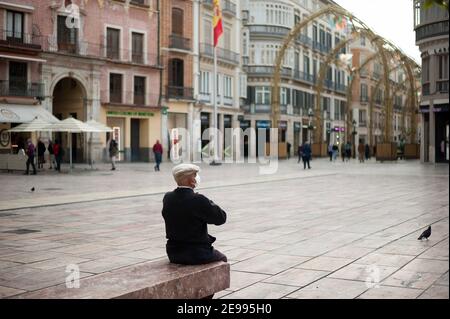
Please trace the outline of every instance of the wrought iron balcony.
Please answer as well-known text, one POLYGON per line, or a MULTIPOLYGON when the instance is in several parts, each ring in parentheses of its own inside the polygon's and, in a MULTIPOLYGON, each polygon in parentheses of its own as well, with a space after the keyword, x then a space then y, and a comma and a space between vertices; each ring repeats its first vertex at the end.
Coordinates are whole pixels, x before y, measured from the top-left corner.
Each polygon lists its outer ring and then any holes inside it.
POLYGON ((426 39, 441 36, 445 36, 445 34, 448 38, 449 28, 449 22, 447 19, 446 21, 442 21, 421 26, 417 27, 415 31, 416 31, 416 42, 426 39))
POLYGON ((167 86, 166 96, 167 98, 180 99, 189 100, 193 100, 193 95, 194 91, 193 88, 188 87, 172 86, 168 85, 170 86, 167 86))
POLYGON ((311 74, 308 74, 304 72, 297 70, 295 70, 294 73, 294 79, 310 83, 310 84, 314 84, 315 82, 315 76, 311 74))
POLYGON ((11 31, 7 30, 0 30, 0 47, 7 47, 17 49, 39 51, 42 49, 42 37, 31 34, 21 33, 15 33, 11 31))
POLYGON ((28 97, 40 99, 44 97, 44 83, 30 83, 19 81, 8 81, 0 80, 0 96, 26 97, 28 97))
MULTIPOLYGON (((264 75, 273 76, 275 69, 273 66, 246 66, 245 68, 247 73, 251 75, 264 75)), ((281 76, 286 77, 292 77, 292 72, 291 70, 286 68, 282 68, 281 71, 281 76)))
POLYGON ((248 26, 250 33, 251 36, 256 36, 273 37, 284 38, 288 33, 289 35, 290 29, 287 27, 277 26, 265 25, 250 25, 248 26))
POLYGON ((439 93, 448 93, 449 91, 449 81, 447 80, 438 80, 436 83, 436 92, 439 93))
POLYGON ((190 51, 191 49, 191 44, 190 39, 182 37, 183 36, 173 34, 169 36, 169 46, 170 48, 183 50, 190 51))
MULTIPOLYGON (((238 65, 240 61, 240 55, 230 50, 225 49, 221 48, 216 48, 217 52, 217 56, 218 60, 236 65, 238 65)), ((200 46, 200 53, 202 56, 206 56, 210 58, 214 58, 214 48, 211 44, 202 43, 200 46)))

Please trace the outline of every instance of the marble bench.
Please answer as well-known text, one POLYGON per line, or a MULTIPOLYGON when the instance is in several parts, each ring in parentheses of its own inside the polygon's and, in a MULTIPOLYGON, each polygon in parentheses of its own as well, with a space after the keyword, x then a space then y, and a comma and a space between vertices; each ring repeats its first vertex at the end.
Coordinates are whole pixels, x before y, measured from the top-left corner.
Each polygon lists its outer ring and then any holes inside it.
POLYGON ((222 262, 217 262, 204 265, 192 266, 187 266, 171 264, 166 260, 147 262, 80 279, 80 288, 67 288, 64 284, 22 294, 15 297, 22 299, 116 299, 201 299, 230 287, 230 264, 222 262))

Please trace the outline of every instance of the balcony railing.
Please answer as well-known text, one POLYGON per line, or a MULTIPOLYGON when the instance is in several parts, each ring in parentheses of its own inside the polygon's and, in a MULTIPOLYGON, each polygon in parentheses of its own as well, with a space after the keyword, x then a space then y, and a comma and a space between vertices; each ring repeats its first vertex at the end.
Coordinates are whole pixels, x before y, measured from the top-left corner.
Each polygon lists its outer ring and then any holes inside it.
POLYGON ((251 35, 254 36, 260 35, 265 37, 270 36, 278 37, 283 38, 291 31, 288 27, 275 26, 267 25, 249 25, 248 27, 251 35))
POLYGON ((189 51, 191 50, 191 46, 190 39, 186 38, 183 37, 178 35, 173 34, 169 36, 169 46, 170 48, 184 50, 189 51))
POLYGON ((321 43, 316 41, 312 41, 312 45, 313 49, 322 53, 329 53, 331 49, 331 48, 325 45, 326 44, 321 44, 321 43))
POLYGON ((151 94, 143 92, 127 91, 116 91, 102 90, 101 93, 101 99, 102 103, 107 104, 112 104, 132 106, 148 107, 153 106, 158 106, 159 94, 151 94))
POLYGON ((425 39, 439 36, 443 36, 447 35, 448 38, 449 28, 449 22, 448 20, 446 21, 442 21, 425 25, 417 27, 416 30, 416 42, 425 39))
MULTIPOLYGON (((249 74, 256 75, 270 75, 272 76, 274 74, 275 68, 272 66, 247 66, 245 71, 249 74)), ((281 76, 286 77, 291 77, 292 73, 290 69, 282 68, 281 71, 281 76)))
POLYGON ((315 83, 315 76, 311 74, 308 74, 302 71, 296 70, 294 70, 294 79, 307 82, 313 84, 315 83))
POLYGON ((302 34, 296 39, 297 43, 303 44, 309 47, 312 47, 312 39, 306 35, 304 34, 302 34))
POLYGON ((449 81, 447 80, 438 80, 436 83, 436 92, 439 93, 448 93, 449 91, 449 81))
POLYGON ((31 34, 21 33, 13 33, 12 31, 4 30, 0 30, 0 46, 6 46, 12 48, 22 49, 29 50, 36 50, 38 51, 42 49, 42 37, 31 34))
MULTIPOLYGON (((221 5, 222 13, 227 14, 233 15, 235 16, 237 12, 237 8, 236 4, 229 0, 222 0, 221 3, 221 5)), ((213 0, 202 0, 203 3, 212 7, 214 6, 214 4, 213 0)))
POLYGON ((368 96, 360 96, 360 102, 363 103, 368 103, 369 101, 369 100, 368 96))
POLYGON ((85 57, 110 60, 116 62, 136 64, 155 66, 158 66, 158 54, 141 52, 129 49, 115 48, 106 45, 103 36, 99 43, 94 43, 77 40, 73 42, 58 42, 56 37, 51 36, 49 37, 45 37, 42 41, 42 50, 46 52, 67 54, 85 57))
MULTIPOLYGON (((226 62, 238 65, 240 61, 240 55, 230 50, 225 49, 221 48, 216 48, 217 52, 217 58, 223 62, 226 62)), ((202 43, 200 46, 200 54, 207 57, 212 58, 214 57, 214 48, 211 44, 202 43)))
POLYGON ((335 83, 335 90, 339 92, 346 93, 347 91, 347 86, 343 84, 337 83, 335 83))
POLYGON ((180 99, 189 100, 193 100, 193 88, 188 87, 172 86, 167 86, 166 96, 167 98, 180 99))
POLYGON ((26 97, 37 98, 44 98, 44 83, 30 83, 18 81, 8 81, 0 80, 0 96, 26 97))

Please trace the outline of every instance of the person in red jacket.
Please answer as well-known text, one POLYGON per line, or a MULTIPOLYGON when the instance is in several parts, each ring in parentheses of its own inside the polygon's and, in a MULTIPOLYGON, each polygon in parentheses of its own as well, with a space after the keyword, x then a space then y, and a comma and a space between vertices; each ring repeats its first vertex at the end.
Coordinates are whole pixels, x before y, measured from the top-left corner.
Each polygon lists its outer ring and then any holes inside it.
POLYGON ((156 172, 157 171, 160 171, 160 165, 162 160, 163 148, 159 141, 160 140, 157 140, 153 147, 153 150, 155 157, 156 164, 154 168, 156 172))

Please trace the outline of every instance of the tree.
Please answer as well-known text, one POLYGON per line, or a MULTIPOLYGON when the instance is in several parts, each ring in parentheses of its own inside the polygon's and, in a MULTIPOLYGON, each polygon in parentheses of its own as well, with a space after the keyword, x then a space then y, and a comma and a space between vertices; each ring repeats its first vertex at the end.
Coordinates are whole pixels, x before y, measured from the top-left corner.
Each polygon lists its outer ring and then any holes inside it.
POLYGON ((441 7, 446 9, 448 12, 449 8, 449 0, 425 0, 424 4, 424 8, 427 9, 431 8, 432 6, 437 5, 441 7))

